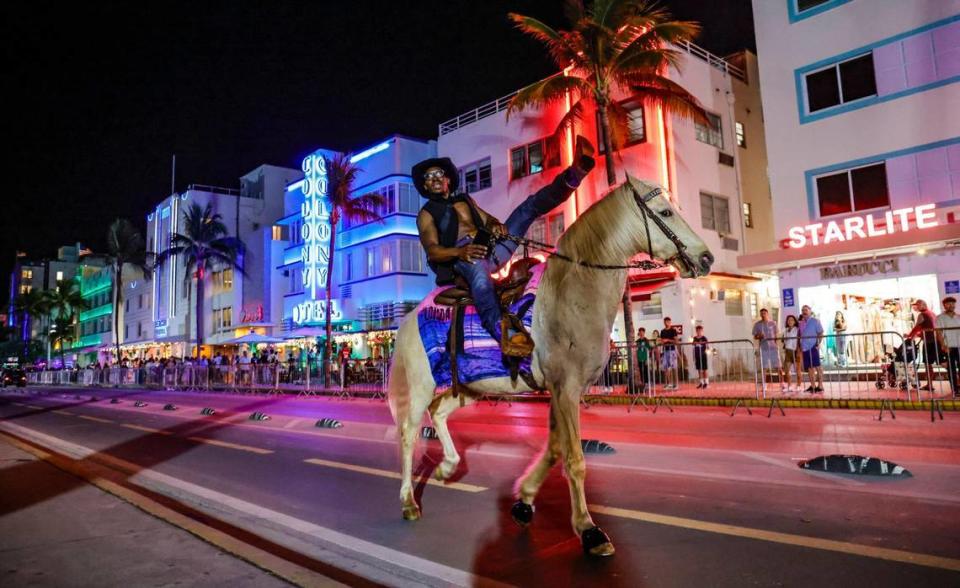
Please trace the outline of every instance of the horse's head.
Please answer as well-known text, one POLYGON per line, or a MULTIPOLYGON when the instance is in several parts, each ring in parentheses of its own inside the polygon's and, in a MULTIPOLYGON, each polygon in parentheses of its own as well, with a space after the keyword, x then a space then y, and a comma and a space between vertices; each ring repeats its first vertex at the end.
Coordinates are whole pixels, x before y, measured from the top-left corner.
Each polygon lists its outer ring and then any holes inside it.
POLYGON ((674 208, 668 199, 666 190, 659 185, 639 180, 628 175, 627 182, 620 186, 619 190, 628 190, 636 207, 638 222, 633 230, 639 230, 643 242, 651 241, 645 250, 651 252, 654 258, 675 266, 682 277, 687 278, 702 276, 709 273, 714 257, 705 243, 674 208))

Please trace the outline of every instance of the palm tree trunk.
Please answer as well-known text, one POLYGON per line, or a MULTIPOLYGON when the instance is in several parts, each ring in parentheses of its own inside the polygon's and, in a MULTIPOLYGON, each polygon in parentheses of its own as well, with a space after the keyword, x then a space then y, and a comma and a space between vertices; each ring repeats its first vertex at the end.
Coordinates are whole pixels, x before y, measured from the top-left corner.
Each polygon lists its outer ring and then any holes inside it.
POLYGON ((202 312, 203 308, 204 280, 204 272, 202 268, 198 268, 197 273, 196 300, 195 304, 196 324, 196 346, 195 357, 199 361, 201 350, 201 346, 203 338, 203 316, 202 312))
POLYGON ((121 362, 120 351, 119 311, 120 309, 120 300, 122 289, 122 261, 118 261, 114 267, 115 275, 115 286, 113 310, 116 361, 118 368, 121 362))
MULTIPOLYGON (((632 318, 632 303, 630 291, 629 270, 622 298, 625 336, 627 348, 627 388, 629 392, 633 389, 636 367, 636 359, 634 349, 634 326, 632 318)), ((608 185, 612 188, 616 182, 616 176, 614 164, 614 156, 608 111, 606 101, 600 101, 598 107, 600 114, 600 123, 602 128, 603 142, 606 155, 605 159, 608 185)))
POLYGON ((330 383, 329 364, 332 352, 332 336, 331 305, 332 293, 331 291, 335 249, 336 228, 338 215, 331 215, 331 232, 328 263, 327 264, 327 273, 325 283, 325 294, 326 302, 325 331, 326 339, 325 343, 324 358, 324 379, 325 388, 329 388, 330 383))

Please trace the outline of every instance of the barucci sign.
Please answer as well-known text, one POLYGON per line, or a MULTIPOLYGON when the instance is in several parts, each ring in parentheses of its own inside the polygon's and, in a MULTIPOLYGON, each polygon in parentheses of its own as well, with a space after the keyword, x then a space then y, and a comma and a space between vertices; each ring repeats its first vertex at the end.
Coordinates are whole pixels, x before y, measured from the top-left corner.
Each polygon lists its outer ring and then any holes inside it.
POLYGON ((886 212, 847 217, 843 219, 791 227, 788 232, 787 247, 792 248, 800 248, 861 239, 867 239, 891 234, 931 228, 939 226, 934 203, 920 206, 899 209, 886 212))
POLYGON ((330 310, 325 300, 318 298, 320 288, 326 283, 327 271, 330 253, 330 242, 331 234, 326 161, 322 155, 313 154, 303 159, 302 168, 305 175, 301 187, 304 197, 301 207, 301 239, 303 243, 301 251, 302 271, 302 284, 306 300, 293 308, 293 322, 298 325, 321 322, 325 320, 329 309, 331 318, 338 319, 341 314, 332 301, 330 310))

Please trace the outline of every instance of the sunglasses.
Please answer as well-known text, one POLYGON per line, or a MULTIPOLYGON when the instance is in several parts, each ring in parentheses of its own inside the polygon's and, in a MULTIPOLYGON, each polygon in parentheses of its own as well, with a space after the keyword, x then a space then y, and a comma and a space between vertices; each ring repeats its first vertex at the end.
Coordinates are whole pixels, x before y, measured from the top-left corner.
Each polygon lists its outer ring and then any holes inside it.
POLYGON ((434 170, 424 173, 424 180, 441 179, 447 176, 443 170, 434 170))

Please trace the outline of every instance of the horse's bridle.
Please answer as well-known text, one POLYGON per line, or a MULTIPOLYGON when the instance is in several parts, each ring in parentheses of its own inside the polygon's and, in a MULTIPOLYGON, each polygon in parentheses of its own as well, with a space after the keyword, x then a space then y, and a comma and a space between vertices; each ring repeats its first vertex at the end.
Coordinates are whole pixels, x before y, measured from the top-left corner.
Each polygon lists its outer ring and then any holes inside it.
MULTIPOLYGON (((673 244, 677 251, 676 255, 664 260, 668 265, 676 262, 683 265, 694 276, 701 274, 700 269, 694 261, 686 251, 686 246, 676 233, 649 207, 648 202, 663 193, 662 188, 656 188, 642 196, 637 189, 631 184, 631 188, 633 192, 635 201, 643 217, 648 244, 648 254, 653 260, 652 241, 649 225, 651 220, 669 241, 673 244)), ((673 211, 664 211, 671 215, 673 211)))

